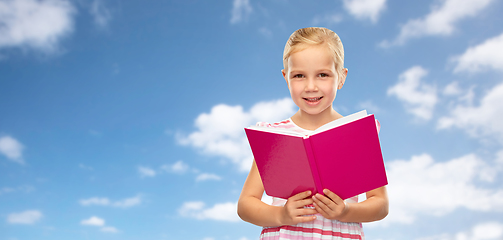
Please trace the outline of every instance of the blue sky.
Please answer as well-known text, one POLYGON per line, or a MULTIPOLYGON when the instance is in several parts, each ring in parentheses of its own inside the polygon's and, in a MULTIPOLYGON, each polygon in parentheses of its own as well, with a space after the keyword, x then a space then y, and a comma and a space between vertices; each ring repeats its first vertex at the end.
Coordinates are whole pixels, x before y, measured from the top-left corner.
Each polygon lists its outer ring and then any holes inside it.
POLYGON ((296 111, 281 73, 283 47, 290 34, 298 28, 313 26, 328 27, 339 34, 345 47, 345 66, 350 70, 345 85, 338 93, 334 105, 343 116, 364 109, 376 115, 382 125, 380 138, 389 180, 390 212, 386 220, 364 225, 367 239, 468 240, 503 239, 503 24, 503 2, 494 0, 373 1, 367 0, 314 1, 272 0, 187 1, 47 0, 0 0, 0 240, 52 239, 143 239, 249 240, 258 238, 260 228, 241 221, 235 213, 236 203, 252 159, 243 128, 259 121, 278 121, 289 117, 296 111))

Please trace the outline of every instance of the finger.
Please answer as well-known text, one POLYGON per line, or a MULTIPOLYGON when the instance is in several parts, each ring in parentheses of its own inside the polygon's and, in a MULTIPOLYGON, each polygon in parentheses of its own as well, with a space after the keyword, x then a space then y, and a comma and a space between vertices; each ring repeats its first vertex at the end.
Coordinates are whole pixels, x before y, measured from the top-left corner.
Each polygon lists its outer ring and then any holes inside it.
POLYGON ((323 192, 327 197, 331 199, 334 203, 339 205, 344 203, 343 202, 343 201, 338 195, 327 189, 324 189, 323 192))
POLYGON ((289 205, 293 208, 298 209, 303 209, 304 207, 313 203, 313 199, 309 198, 305 199, 299 200, 288 200, 290 201, 289 205))
POLYGON ((327 196, 322 195, 317 193, 313 199, 314 201, 318 200, 319 201, 318 204, 324 205, 332 209, 336 207, 335 204, 332 199, 327 196))
POLYGON ((332 210, 332 209, 336 207, 334 205, 333 208, 328 205, 333 204, 334 204, 330 199, 322 195, 318 194, 316 194, 313 198, 314 201, 313 204, 318 211, 328 212, 332 210))
MULTIPOLYGON (((329 213, 325 210, 326 209, 329 209, 325 206, 325 209, 324 208, 322 208, 319 204, 313 203, 314 206, 316 211, 324 217, 328 219, 330 219, 330 217, 329 213)), ((322 204, 324 205, 325 204, 321 203, 322 204)))
POLYGON ((284 206, 286 206, 290 209, 297 209, 302 208, 305 206, 313 203, 313 200, 310 198, 309 197, 311 193, 310 191, 306 191, 295 195, 291 197, 287 200, 287 204, 284 206))
POLYGON ((306 192, 302 192, 295 195, 289 198, 290 201, 290 199, 296 201, 294 200, 299 200, 304 199, 310 196, 311 195, 311 191, 304 191, 306 192))
POLYGON ((295 222, 298 223, 308 222, 313 221, 316 219, 316 216, 306 216, 302 217, 298 217, 295 222))
POLYGON ((293 211, 292 212, 292 220, 293 218, 295 222, 295 219, 305 217, 309 217, 314 215, 318 213, 319 212, 315 209, 301 208, 303 209, 297 209, 293 211))
POLYGON ((302 207, 305 206, 312 204, 314 202, 312 198, 305 198, 307 199, 299 200, 298 203, 301 204, 302 207))
POLYGON ((319 212, 315 209, 301 209, 299 210, 299 214, 300 216, 307 215, 313 215, 319 212))

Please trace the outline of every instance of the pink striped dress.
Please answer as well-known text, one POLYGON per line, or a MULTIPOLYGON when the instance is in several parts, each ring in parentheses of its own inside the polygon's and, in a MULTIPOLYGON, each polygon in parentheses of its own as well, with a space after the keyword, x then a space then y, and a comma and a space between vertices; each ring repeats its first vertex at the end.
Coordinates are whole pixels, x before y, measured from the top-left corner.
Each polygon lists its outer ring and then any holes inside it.
MULTIPOLYGON (((293 240, 307 239, 312 240, 316 240, 320 239, 327 240, 331 239, 336 240, 364 239, 364 235, 361 223, 350 223, 327 219, 320 214, 316 214, 316 220, 310 222, 293 225, 273 227, 264 227, 259 238, 265 240, 284 240, 288 239, 293 240)), ((264 126, 268 127, 289 129, 294 131, 309 134, 311 131, 303 129, 296 125, 291 119, 288 119, 280 122, 271 124, 263 122, 256 123, 259 126, 264 126)), ((274 198, 272 205, 277 206, 284 206, 286 203, 286 199, 274 198)), ((345 200, 347 203, 358 202, 358 196, 356 196, 345 200)), ((379 123, 376 119, 376 125, 379 132, 380 127, 379 123)))

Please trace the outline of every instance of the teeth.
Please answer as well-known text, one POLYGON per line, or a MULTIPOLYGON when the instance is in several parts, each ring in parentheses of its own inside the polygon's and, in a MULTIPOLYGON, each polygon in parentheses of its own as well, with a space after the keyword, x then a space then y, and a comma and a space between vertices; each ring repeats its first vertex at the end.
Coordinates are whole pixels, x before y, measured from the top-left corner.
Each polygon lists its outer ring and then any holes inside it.
POLYGON ((318 98, 305 98, 306 100, 311 101, 317 101, 321 99, 321 97, 316 97, 318 98))

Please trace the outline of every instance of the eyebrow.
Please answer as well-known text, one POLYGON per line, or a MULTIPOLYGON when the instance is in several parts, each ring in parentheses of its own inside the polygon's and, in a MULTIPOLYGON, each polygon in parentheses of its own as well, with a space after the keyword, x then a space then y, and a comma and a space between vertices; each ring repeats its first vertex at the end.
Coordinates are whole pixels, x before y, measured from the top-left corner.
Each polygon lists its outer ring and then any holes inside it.
MULTIPOLYGON (((299 69, 294 69, 292 68, 288 70, 288 72, 293 73, 299 72, 303 73, 307 71, 299 69)), ((332 72, 332 73, 334 72, 330 69, 322 68, 324 69, 320 69, 314 71, 316 72, 332 72)))

